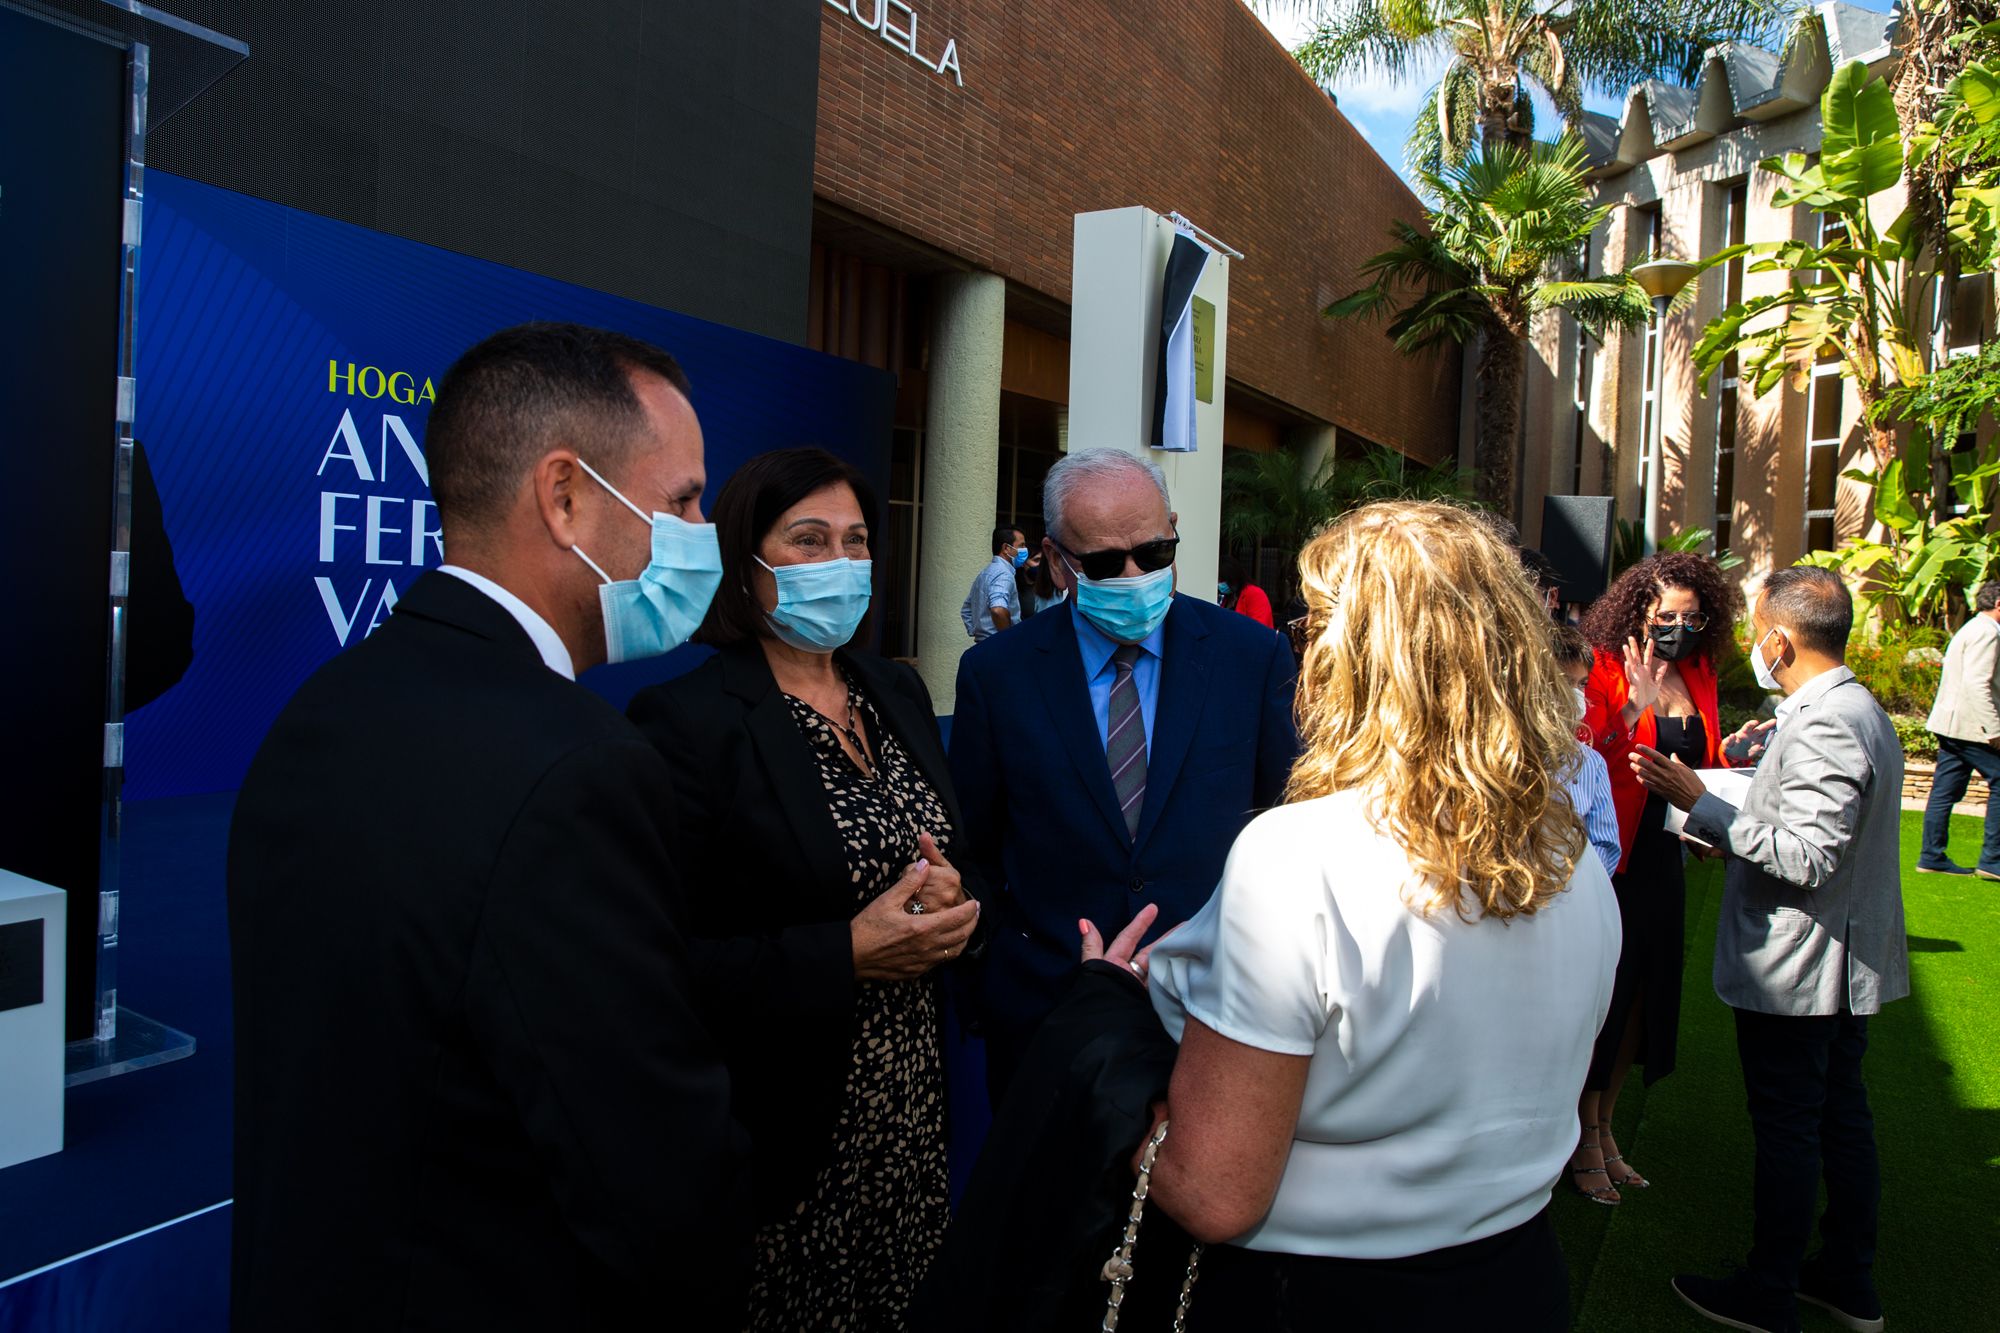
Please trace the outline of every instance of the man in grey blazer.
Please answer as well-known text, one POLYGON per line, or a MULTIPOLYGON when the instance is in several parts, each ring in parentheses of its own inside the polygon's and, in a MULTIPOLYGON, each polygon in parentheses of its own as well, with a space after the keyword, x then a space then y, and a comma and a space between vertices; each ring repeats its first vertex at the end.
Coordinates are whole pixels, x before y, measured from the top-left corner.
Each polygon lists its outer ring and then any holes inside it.
POLYGON ((2000 880, 2000 800, 1988 801, 1982 851, 1976 871, 1953 862, 1946 851, 1951 809, 1963 796, 1972 772, 1978 772, 1993 790, 2000 783, 2000 649, 2000 580, 1982 585, 1974 595, 1974 613, 1952 639, 1945 654, 1939 690, 1926 725, 1939 740, 1936 768, 1924 820, 1922 849, 1916 866, 1919 871, 1960 875, 1974 873, 1988 880, 2000 880))
POLYGON ((1898 862, 1902 752, 1887 714, 1843 662, 1854 613, 1848 590, 1832 571, 1789 567, 1769 577, 1753 611, 1753 666, 1764 686, 1784 691, 1775 730, 1740 810, 1708 793, 1693 772, 1641 746, 1632 765, 1645 785, 1688 813, 1685 835, 1729 858, 1717 932, 1713 985, 1735 1012, 1737 1039, 1756 1144, 1753 1243, 1746 1270, 1727 1280, 1677 1275, 1672 1285, 1687 1303, 1715 1322, 1739 1329, 1789 1333, 1799 1328, 1795 1296, 1825 1307, 1847 1328, 1866 1331, 1884 1327, 1872 1278, 1880 1184, 1872 1121, 1862 1075, 1868 1016, 1910 991, 1898 862), (1822 1172, 1828 1196, 1818 1255, 1805 1259, 1822 1172))

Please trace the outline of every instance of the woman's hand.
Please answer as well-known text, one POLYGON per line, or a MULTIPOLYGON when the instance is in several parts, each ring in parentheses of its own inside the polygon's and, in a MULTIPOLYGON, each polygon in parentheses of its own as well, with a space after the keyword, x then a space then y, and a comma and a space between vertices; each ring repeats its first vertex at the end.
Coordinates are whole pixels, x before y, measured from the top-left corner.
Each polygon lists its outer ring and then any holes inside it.
POLYGON ((1128 969, 1144 983, 1147 979, 1152 945, 1136 953, 1139 942, 1158 916, 1157 904, 1146 904, 1131 921, 1106 947, 1094 923, 1086 919, 1078 921, 1082 942, 1082 961, 1104 960, 1128 969))
POLYGON ((919 860, 928 863, 929 868, 918 897, 925 912, 938 912, 957 906, 966 901, 960 874, 943 855, 929 832, 920 832, 918 842, 919 860))
MULTIPOLYGON (((922 895, 933 866, 920 857, 896 883, 861 910, 849 925, 856 979, 875 981, 899 981, 919 978, 963 952, 976 928, 980 908, 977 900, 964 900, 944 909, 912 912, 912 905, 922 905, 922 895)), ((961 900, 964 893, 953 885, 961 900)))
POLYGON ((1629 694, 1626 710, 1627 726, 1634 724, 1638 717, 1655 705, 1661 692, 1670 664, 1662 660, 1656 660, 1650 635, 1642 648, 1638 638, 1629 638, 1624 649, 1624 665, 1629 694))

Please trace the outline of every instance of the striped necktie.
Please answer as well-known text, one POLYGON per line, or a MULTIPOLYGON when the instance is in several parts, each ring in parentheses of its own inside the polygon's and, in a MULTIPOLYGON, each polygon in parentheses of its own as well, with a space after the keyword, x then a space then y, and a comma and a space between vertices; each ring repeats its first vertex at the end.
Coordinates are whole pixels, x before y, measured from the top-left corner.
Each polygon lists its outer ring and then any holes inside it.
POLYGON ((1146 782, 1146 756, 1147 744, 1138 688, 1134 678, 1134 665, 1142 648, 1135 644, 1121 645, 1111 657, 1117 673, 1109 698, 1106 753, 1114 787, 1129 835, 1135 837, 1143 806, 1146 782))

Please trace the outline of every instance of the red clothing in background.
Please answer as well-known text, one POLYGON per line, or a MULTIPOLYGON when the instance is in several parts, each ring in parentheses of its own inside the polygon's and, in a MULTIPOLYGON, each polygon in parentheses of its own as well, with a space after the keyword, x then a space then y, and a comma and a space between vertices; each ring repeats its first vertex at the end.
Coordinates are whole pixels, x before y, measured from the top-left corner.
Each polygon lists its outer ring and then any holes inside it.
POLYGON ((1272 609, 1268 597, 1262 589, 1253 584, 1246 584, 1237 595, 1233 609, 1268 628, 1275 628, 1272 609))
MULTIPOLYGON (((1635 745, 1657 746, 1657 725, 1652 709, 1641 714, 1631 731, 1625 729, 1620 715, 1630 696, 1622 655, 1600 647, 1585 686, 1586 706, 1584 721, 1591 743, 1605 759, 1627 864, 1648 793, 1631 768, 1629 758, 1635 745)), ((1696 655, 1678 663, 1681 677, 1702 721, 1706 735, 1705 768, 1729 766, 1721 754, 1716 672, 1707 655, 1696 655)))

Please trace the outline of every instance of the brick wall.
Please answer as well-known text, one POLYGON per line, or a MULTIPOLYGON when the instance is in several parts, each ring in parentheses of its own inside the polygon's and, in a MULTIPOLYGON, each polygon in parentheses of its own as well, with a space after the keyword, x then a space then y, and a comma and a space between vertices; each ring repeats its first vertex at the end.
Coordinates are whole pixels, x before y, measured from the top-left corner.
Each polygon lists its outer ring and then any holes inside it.
POLYGON ((1077 0, 1059 5, 1000 4, 987 0, 913 0, 916 52, 934 64, 953 41, 964 87, 863 26, 887 2, 892 26, 908 24, 908 11, 893 0, 845 0, 860 20, 823 3, 815 188, 818 196, 1064 303, 1069 299, 1073 213, 1140 204, 1162 212, 1178 209, 1248 255, 1231 270, 1230 365, 1231 378, 1336 425, 1431 461, 1456 449, 1459 364, 1453 355, 1414 361, 1396 354, 1379 326, 1329 323, 1318 311, 1354 286, 1359 262, 1386 245, 1389 221, 1421 215, 1416 198, 1238 0, 1077 0))

